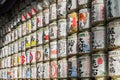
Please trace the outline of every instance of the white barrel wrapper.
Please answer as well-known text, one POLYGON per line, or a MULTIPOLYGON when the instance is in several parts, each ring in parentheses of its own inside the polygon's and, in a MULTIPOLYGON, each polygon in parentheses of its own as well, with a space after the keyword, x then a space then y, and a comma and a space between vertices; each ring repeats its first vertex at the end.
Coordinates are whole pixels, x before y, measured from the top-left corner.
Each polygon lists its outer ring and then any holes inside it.
POLYGON ((58 38, 62 37, 67 36, 67 32, 66 27, 67 29, 67 24, 66 19, 60 19, 58 22, 58 38))
POLYGON ((77 52, 77 34, 75 34, 77 33, 73 34, 69 36, 68 35, 68 40, 67 45, 68 55, 72 54, 76 54, 77 52))
POLYGON ((92 29, 92 48, 94 49, 98 49, 105 48, 105 27, 103 26, 97 26, 93 28, 92 29))
POLYGON ((58 41, 58 57, 62 57, 67 56, 67 43, 66 39, 61 39, 59 40, 58 41))
POLYGON ((83 32, 82 32, 78 34, 78 52, 81 53, 89 53, 90 51, 90 33, 87 31, 83 32))
POLYGON ((96 77, 97 76, 105 76, 106 74, 106 70, 105 67, 106 63, 105 59, 106 61, 104 52, 100 51, 100 52, 95 53, 97 54, 92 54, 92 65, 93 63, 92 68, 92 76, 96 77))
POLYGON ((57 30, 58 32, 57 26, 57 22, 56 21, 52 23, 49 25, 50 29, 49 27, 50 35, 50 39, 56 39, 57 37, 57 30))
POLYGON ((51 59, 56 58, 57 60, 57 52, 58 54, 57 45, 57 41, 56 40, 51 42, 50 43, 50 57, 51 59))
POLYGON ((108 46, 111 47, 120 46, 120 40, 119 42, 120 38, 120 34, 119 36, 120 32, 120 26, 119 28, 120 24, 120 21, 118 20, 119 21, 114 21, 109 23, 108 26, 108 32, 107 33, 108 37, 107 35, 108 39, 108 46))
POLYGON ((81 77, 90 77, 90 57, 88 56, 82 56, 78 58, 78 75, 81 77))
POLYGON ((109 76, 116 76, 120 75, 120 71, 119 73, 120 67, 119 68, 120 65, 120 61, 119 63, 120 57, 119 58, 120 54, 120 50, 119 49, 117 50, 109 51, 109 76))
POLYGON ((86 8, 84 9, 80 9, 79 12, 79 29, 89 28, 90 26, 90 8, 86 8))

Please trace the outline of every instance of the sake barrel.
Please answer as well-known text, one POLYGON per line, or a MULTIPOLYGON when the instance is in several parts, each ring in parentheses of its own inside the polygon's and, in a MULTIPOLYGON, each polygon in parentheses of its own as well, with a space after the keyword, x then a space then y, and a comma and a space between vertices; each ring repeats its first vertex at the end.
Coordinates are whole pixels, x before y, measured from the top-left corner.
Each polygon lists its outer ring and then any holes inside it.
POLYGON ((58 68, 57 61, 51 61, 50 64, 50 77, 53 78, 57 78, 58 68))
POLYGON ((55 20, 57 17, 57 13, 56 9, 57 11, 56 4, 57 3, 54 3, 50 4, 50 20, 55 20))
POLYGON ((66 78, 67 76, 67 67, 68 69, 67 60, 66 59, 62 59, 58 61, 58 77, 61 78, 66 78))
POLYGON ((49 42, 49 36, 50 38, 49 31, 49 27, 47 26, 48 27, 44 27, 43 32, 43 43, 49 42))
POLYGON ((107 35, 108 39, 108 46, 111 47, 119 47, 120 45, 120 40, 119 42, 120 38, 120 34, 119 36, 120 32, 120 26, 119 28, 120 21, 118 20, 114 20, 116 21, 113 21, 109 23, 108 22, 108 26, 107 30, 109 31, 107 33, 108 37, 107 35))
POLYGON ((78 57, 78 75, 80 78, 85 77, 90 77, 90 65, 91 61, 90 63, 90 58, 87 54, 87 56, 82 56, 78 57))
POLYGON ((89 53, 90 51, 90 33, 87 31, 83 32, 78 33, 78 52, 81 53, 89 53))
POLYGON ((74 33, 77 32, 78 28, 78 16, 76 12, 73 12, 69 14, 68 13, 67 24, 68 29, 67 30, 68 34, 74 33))
POLYGON ((119 76, 120 74, 119 70, 120 68, 119 69, 120 61, 119 63, 120 56, 119 58, 120 54, 120 49, 114 49, 116 50, 109 51, 109 76, 119 76))
POLYGON ((40 29, 36 31, 37 44, 38 45, 43 44, 43 38, 44 40, 43 35, 43 28, 40 29))
POLYGON ((58 29, 57 26, 57 22, 56 21, 52 23, 49 25, 50 36, 50 40, 56 39, 57 37, 57 33, 58 29))
POLYGON ((43 9, 48 8, 50 4, 49 0, 44 0, 43 2, 42 0, 42 5, 43 9))
POLYGON ((72 1, 74 0, 67 0, 67 11, 69 12, 76 9, 77 7, 77 0, 72 1))
POLYGON ((36 65, 31 65, 31 79, 36 79, 37 77, 37 73, 36 75, 37 70, 36 65))
POLYGON ((50 58, 50 53, 49 48, 49 44, 45 44, 43 47, 43 57, 44 61, 47 60, 51 59, 50 58))
POLYGON ((38 79, 42 79, 43 77, 43 63, 37 63, 37 77, 38 79))
POLYGON ((32 33, 31 32, 32 24, 31 20, 28 20, 26 24, 26 34, 32 33))
POLYGON ((79 12, 79 30, 83 29, 90 28, 90 8, 86 8, 84 9, 80 9, 79 12))
POLYGON ((48 7, 47 10, 46 8, 43 12, 43 24, 45 25, 49 24, 49 16, 50 12, 48 7))
POLYGON ((106 63, 105 54, 104 53, 106 52, 100 51, 98 52, 97 52, 94 54, 92 54, 92 75, 93 77, 102 76, 106 76, 106 67, 105 69, 106 63))
POLYGON ((43 12, 39 12, 37 15, 37 28, 43 27, 43 12))
POLYGON ((107 19, 116 18, 116 17, 120 17, 119 14, 120 16, 120 12, 119 5, 120 7, 119 2, 120 4, 119 0, 113 1, 115 0, 108 0, 106 1, 107 7, 106 5, 107 15, 107 19))
POLYGON ((42 61, 43 61, 43 54, 44 56, 43 51, 43 46, 40 46, 36 47, 36 58, 37 62, 42 61))
POLYGON ((36 63, 36 47, 35 47, 31 49, 30 54, 30 63, 36 63))
POLYGON ((67 48, 68 55, 76 54, 77 52, 77 34, 76 33, 69 36, 68 35, 67 48))
POLYGON ((82 5, 86 4, 90 2, 90 0, 78 0, 78 5, 82 5))
POLYGON ((62 19, 58 20, 58 38, 66 37, 67 36, 67 32, 66 27, 67 29, 67 24, 66 19, 62 19))
POLYGON ((94 0, 92 2, 91 15, 92 19, 91 17, 92 22, 94 22, 103 21, 104 19, 104 12, 105 14, 104 9, 104 0, 96 0, 98 1, 94 0))
POLYGON ((50 58, 53 59, 57 59, 57 52, 58 54, 57 45, 57 41, 55 40, 53 41, 51 41, 50 44, 50 58))
POLYGON ((59 40, 58 41, 58 57, 63 57, 67 56, 67 40, 65 39, 61 39, 59 40))
POLYGON ((97 26, 92 28, 92 33, 91 31, 92 35, 91 34, 92 38, 92 47, 93 51, 95 49, 104 49, 105 47, 105 40, 106 42, 105 37, 105 27, 103 26, 97 26))
POLYGON ((43 64, 43 78, 46 79, 50 78, 50 64, 51 63, 47 62, 43 64))
POLYGON ((31 35, 27 35, 29 36, 25 36, 25 47, 26 49, 31 47, 31 35))
POLYGON ((77 77, 77 58, 74 56, 68 59, 68 77, 77 77))
POLYGON ((31 34, 31 46, 36 46, 37 40, 36 36, 36 32, 35 32, 31 34))
POLYGON ((26 68, 26 72, 25 70, 26 74, 26 78, 29 79, 31 76, 31 69, 30 65, 27 65, 26 68))
POLYGON ((32 25, 31 23, 32 27, 31 25, 31 31, 35 31, 37 28, 37 18, 38 17, 34 16, 31 21, 32 25))
POLYGON ((66 10, 67 0, 58 0, 57 9, 57 15, 59 18, 62 17, 66 17, 67 11, 66 10))

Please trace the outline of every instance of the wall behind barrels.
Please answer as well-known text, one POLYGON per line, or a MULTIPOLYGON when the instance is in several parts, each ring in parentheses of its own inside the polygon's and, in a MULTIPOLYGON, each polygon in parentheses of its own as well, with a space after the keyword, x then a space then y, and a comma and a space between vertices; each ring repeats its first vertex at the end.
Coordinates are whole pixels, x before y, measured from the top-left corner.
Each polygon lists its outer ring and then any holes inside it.
POLYGON ((73 80, 108 80, 115 79, 119 80, 120 74, 120 48, 120 10, 119 6, 120 0, 19 0, 14 6, 11 11, 10 11, 0 18, 0 27, 1 25, 0 34, 0 80, 6 80, 10 79, 15 80, 73 80))

